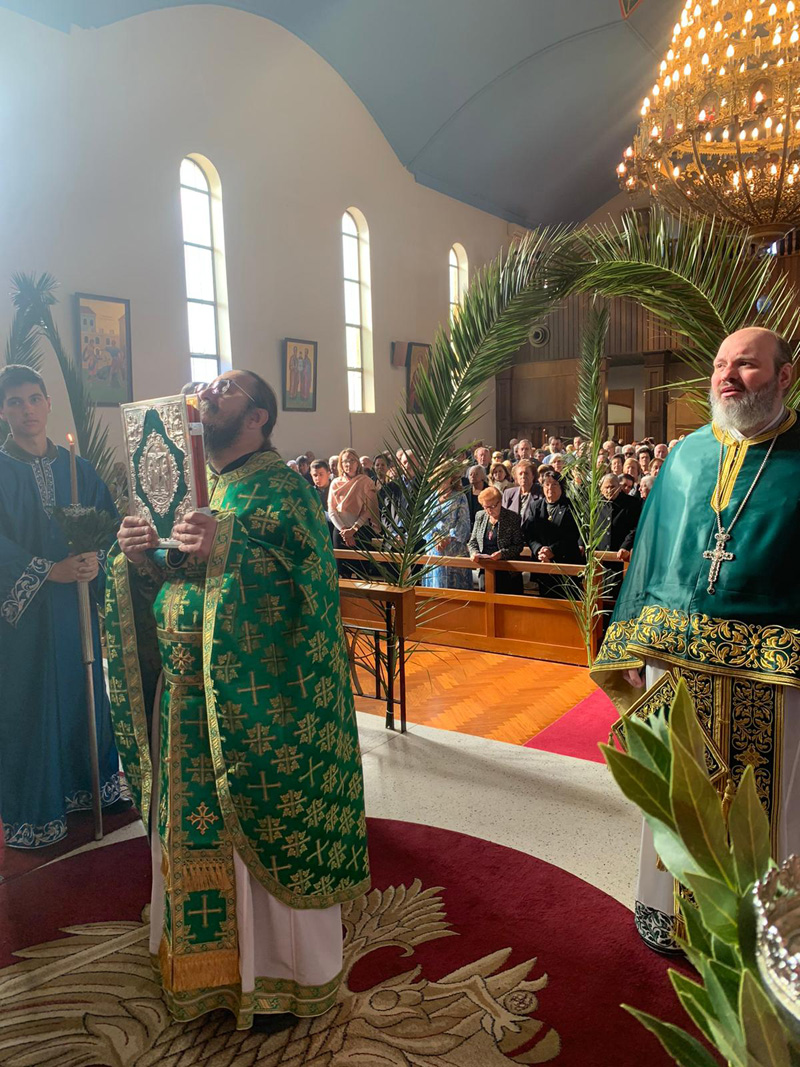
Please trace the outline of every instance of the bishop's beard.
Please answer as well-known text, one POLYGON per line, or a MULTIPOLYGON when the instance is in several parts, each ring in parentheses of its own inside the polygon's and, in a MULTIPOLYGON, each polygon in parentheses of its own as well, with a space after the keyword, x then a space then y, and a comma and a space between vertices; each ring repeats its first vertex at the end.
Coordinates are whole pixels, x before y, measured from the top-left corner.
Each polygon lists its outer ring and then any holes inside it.
POLYGON ((774 379, 756 391, 744 391, 736 397, 725 399, 718 397, 712 391, 708 394, 713 421, 721 431, 734 430, 744 435, 757 431, 767 423, 775 412, 776 402, 781 394, 777 375, 774 379))

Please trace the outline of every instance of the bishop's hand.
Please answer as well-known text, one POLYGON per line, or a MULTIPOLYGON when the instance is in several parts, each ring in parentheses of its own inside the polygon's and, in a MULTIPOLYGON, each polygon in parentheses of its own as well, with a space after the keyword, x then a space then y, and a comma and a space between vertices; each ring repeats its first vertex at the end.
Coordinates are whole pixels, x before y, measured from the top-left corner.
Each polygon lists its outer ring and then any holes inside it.
POLYGON ((635 668, 625 670, 623 677, 630 685, 637 689, 644 688, 645 680, 641 671, 635 668))
POLYGON ((141 564, 145 559, 147 550, 157 548, 159 541, 156 531, 145 519, 137 516, 125 516, 118 532, 117 538, 120 548, 129 561, 135 564, 141 564))
POLYGON ((188 514, 182 522, 176 524, 173 529, 172 535, 178 543, 178 548, 200 560, 207 560, 210 554, 217 528, 217 519, 213 516, 196 511, 188 514))

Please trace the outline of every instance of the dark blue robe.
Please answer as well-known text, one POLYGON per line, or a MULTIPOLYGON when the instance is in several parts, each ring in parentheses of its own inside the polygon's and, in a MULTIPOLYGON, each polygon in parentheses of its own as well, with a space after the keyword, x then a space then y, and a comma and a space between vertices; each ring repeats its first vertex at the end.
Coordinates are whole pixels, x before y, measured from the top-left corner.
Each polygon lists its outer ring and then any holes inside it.
MULTIPOLYGON (((0 449, 0 809, 6 846, 34 849, 54 843, 67 834, 67 812, 91 808, 92 802, 84 673, 80 639, 77 585, 46 581, 50 568, 69 554, 65 539, 50 514, 54 506, 70 505, 69 451, 48 442, 48 453, 41 458, 28 455, 9 438, 0 449)), ((95 648, 94 676, 102 803, 109 806, 120 798, 119 764, 111 730, 109 705, 105 687, 96 608, 105 576, 102 571, 90 587, 95 648)), ((77 459, 79 503, 116 513, 110 492, 87 461, 77 459)))

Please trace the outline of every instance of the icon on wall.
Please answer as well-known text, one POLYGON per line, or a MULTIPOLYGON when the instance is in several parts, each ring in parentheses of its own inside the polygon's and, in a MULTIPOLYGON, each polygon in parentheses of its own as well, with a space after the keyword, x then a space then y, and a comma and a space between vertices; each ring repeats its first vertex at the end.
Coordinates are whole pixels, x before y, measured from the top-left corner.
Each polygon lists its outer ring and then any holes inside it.
POLYGON ((317 342, 292 338, 284 338, 282 374, 282 411, 316 411, 317 373, 317 342))
POLYGON ((76 351, 83 381, 93 402, 99 406, 115 406, 133 401, 132 362, 130 332, 130 300, 76 292, 74 296, 77 331, 76 351))

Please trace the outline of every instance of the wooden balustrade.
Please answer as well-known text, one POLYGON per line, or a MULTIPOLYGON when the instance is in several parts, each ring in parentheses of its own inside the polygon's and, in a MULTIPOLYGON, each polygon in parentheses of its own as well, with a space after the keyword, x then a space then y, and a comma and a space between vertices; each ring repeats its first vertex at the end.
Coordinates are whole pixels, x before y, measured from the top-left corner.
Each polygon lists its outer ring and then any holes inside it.
MULTIPOLYGON (((405 634, 409 640, 579 665, 586 665, 586 650, 571 600, 528 595, 497 594, 494 575, 499 571, 582 578, 585 565, 562 565, 525 561, 497 561, 482 559, 479 567, 485 571, 485 590, 456 590, 414 586, 414 625, 405 634)), ((354 593, 352 580, 341 580, 340 591, 343 621, 355 625, 373 625, 382 619, 380 604, 354 593)), ((474 570, 478 565, 468 557, 419 556, 418 563, 474 570)), ((334 554, 340 560, 365 562, 364 553, 338 549, 334 554)), ((385 563, 397 563, 400 557, 391 553, 373 552, 370 557, 385 563)), ((616 552, 598 553, 600 561, 617 562, 616 552)), ((592 653, 596 653, 601 637, 599 623, 593 636, 592 653)), ((357 582, 360 587, 381 583, 357 582)))

